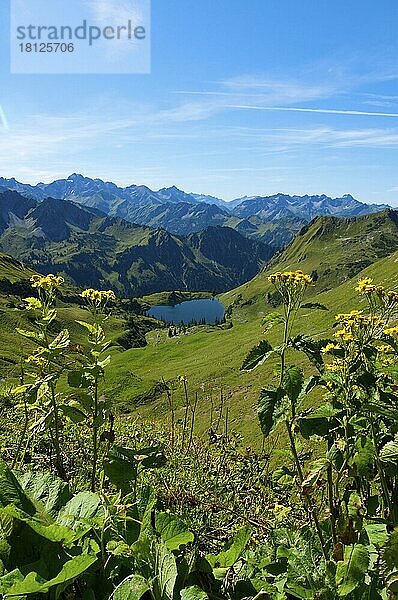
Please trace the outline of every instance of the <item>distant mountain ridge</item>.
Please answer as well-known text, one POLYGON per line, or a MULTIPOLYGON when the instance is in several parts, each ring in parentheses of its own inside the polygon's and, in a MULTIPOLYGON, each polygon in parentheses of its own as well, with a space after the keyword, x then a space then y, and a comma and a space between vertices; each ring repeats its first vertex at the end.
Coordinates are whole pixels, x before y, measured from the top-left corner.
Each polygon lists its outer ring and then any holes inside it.
POLYGON ((120 217, 130 222, 153 227, 162 227, 171 233, 178 235, 189 235, 209 226, 227 226, 235 229, 248 238, 255 239, 274 246, 281 247, 289 243, 302 226, 317 216, 335 216, 346 217, 357 216, 381 211, 389 207, 385 205, 374 205, 361 203, 348 194, 340 198, 331 198, 325 195, 290 196, 285 194, 277 194, 270 196, 243 197, 229 202, 211 196, 185 192, 174 186, 155 191, 143 185, 133 185, 123 188, 111 182, 105 182, 100 179, 91 179, 75 173, 65 179, 61 179, 48 184, 40 183, 35 186, 20 183, 13 179, 0 178, 0 188, 10 189, 40 202, 49 197, 72 201, 91 208, 96 208, 112 216, 120 217))
POLYGON ((83 206, 66 200, 49 198, 39 201, 22 196, 17 192, 8 190, 0 193, 0 250, 44 273, 53 272, 64 275, 70 282, 78 285, 114 289, 117 293, 127 296, 174 290, 209 291, 221 292, 250 279, 257 274, 275 252, 274 248, 244 237, 233 229, 222 227, 206 228, 200 232, 181 237, 173 235, 163 229, 158 229, 131 223, 116 216, 111 216, 95 208, 83 206))

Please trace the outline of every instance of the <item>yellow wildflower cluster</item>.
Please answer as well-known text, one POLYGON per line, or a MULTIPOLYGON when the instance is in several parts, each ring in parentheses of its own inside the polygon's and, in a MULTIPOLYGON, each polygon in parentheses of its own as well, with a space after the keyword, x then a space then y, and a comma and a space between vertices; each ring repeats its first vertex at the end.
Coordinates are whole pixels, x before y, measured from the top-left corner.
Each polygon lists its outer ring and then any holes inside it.
POLYGON ((372 278, 367 277, 360 280, 357 285, 356 289, 360 294, 368 296, 376 295, 379 299, 384 301, 387 305, 392 306, 398 304, 398 292, 391 290, 387 291, 382 285, 375 285, 372 278))
POLYGON ((389 328, 388 328, 384 330, 384 333, 387 335, 394 336, 398 336, 398 326, 393 327, 389 328))
POLYGON ((43 290, 48 291, 54 290, 58 288, 64 283, 64 279, 62 277, 58 277, 52 274, 46 275, 48 276, 33 275, 30 280, 33 288, 38 288, 43 290))
POLYGON ((335 332, 334 337, 343 342, 349 342, 360 339, 363 339, 364 335, 373 331, 375 327, 380 326, 382 323, 379 318, 372 315, 366 315, 361 311, 353 310, 349 313, 339 314, 335 317, 342 327, 337 331, 335 332))
POLYGON ((95 290, 90 288, 85 290, 81 293, 81 297, 88 301, 89 303, 100 306, 116 300, 116 297, 113 291, 109 290, 107 291, 103 291, 95 290))
POLYGON ((392 347, 384 344, 377 347, 378 351, 383 354, 389 354, 393 352, 393 351, 392 347))
POLYGON ((268 281, 269 281, 273 284, 298 285, 309 286, 313 285, 313 281, 311 276, 302 272, 301 269, 293 272, 289 271, 281 272, 277 272, 268 277, 268 281))
POLYGON ((363 314, 363 311, 353 310, 349 313, 344 313, 336 315, 336 319, 346 326, 350 327, 354 326, 365 327, 371 324, 376 325, 381 323, 377 317, 370 315, 363 314))
POLYGON ((334 350, 339 350, 342 348, 338 345, 333 343, 329 343, 321 350, 322 354, 326 354, 334 350))

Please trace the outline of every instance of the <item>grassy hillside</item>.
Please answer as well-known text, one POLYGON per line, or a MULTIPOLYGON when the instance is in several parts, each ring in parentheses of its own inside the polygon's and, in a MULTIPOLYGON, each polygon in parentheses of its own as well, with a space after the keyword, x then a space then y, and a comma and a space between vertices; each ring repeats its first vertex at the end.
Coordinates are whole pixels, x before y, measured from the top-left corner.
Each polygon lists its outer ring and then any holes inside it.
MULTIPOLYGON (((239 369, 249 349, 265 337, 262 328, 262 317, 275 309, 267 276, 276 270, 299 268, 308 272, 317 272, 318 278, 315 287, 310 289, 312 300, 325 305, 329 310, 303 310, 300 321, 296 325, 298 332, 324 337, 331 334, 335 313, 358 306, 359 300, 355 291, 356 282, 360 276, 369 276, 395 290, 398 286, 398 238, 397 215, 391 211, 354 219, 318 218, 297 237, 285 251, 272 261, 268 269, 246 284, 221 296, 225 306, 231 306, 233 327, 229 329, 210 327, 197 327, 194 332, 168 339, 167 330, 153 331, 147 334, 148 347, 124 351, 119 345, 112 348, 113 360, 106 377, 105 392, 113 401, 117 410, 138 412, 144 417, 168 419, 169 407, 163 393, 163 380, 175 387, 175 401, 179 408, 176 417, 182 417, 184 401, 179 376, 187 376, 190 392, 198 394, 198 422, 200 430, 205 431, 210 425, 211 405, 219 406, 221 392, 229 411, 231 427, 241 432, 252 442, 259 434, 255 406, 260 388, 274 380, 273 362, 252 373, 243 373, 239 369)), ((28 316, 15 306, 2 309, 2 360, 15 362, 15 350, 21 342, 15 330, 28 316)), ((71 327, 72 337, 81 335, 73 319, 82 318, 81 309, 75 305, 64 305, 60 311, 61 320, 71 327)), ((9 274, 10 280, 19 281, 25 274, 25 268, 19 264, 3 257, 2 269, 9 274)), ((119 337, 126 326, 121 318, 112 318, 107 325, 114 340, 119 337)), ((143 300, 151 303, 167 300, 165 293, 143 300)), ((276 328, 267 334, 272 343, 280 338, 280 331, 276 328)), ((13 302, 18 305, 18 296, 13 302)))
MULTIPOLYGON (((31 327, 33 317, 24 309, 22 299, 33 294, 29 279, 36 272, 22 263, 4 254, 0 254, 0 367, 3 375, 18 376, 20 371, 20 357, 24 355, 29 348, 29 343, 17 333, 17 328, 27 329, 31 327)), ((54 328, 58 330, 67 327, 70 331, 72 339, 76 342, 80 341, 82 334, 81 328, 76 324, 76 320, 84 320, 86 313, 75 301, 78 294, 77 289, 65 288, 66 296, 59 299, 59 316, 54 328)), ((125 320, 119 316, 113 316, 107 323, 107 330, 114 340, 124 333, 126 326, 125 320)))
MULTIPOLYGON (((134 396, 139 398, 139 413, 146 417, 168 418, 169 410, 165 397, 155 399, 162 379, 173 383, 177 389, 175 399, 180 406, 180 417, 184 402, 181 387, 177 385, 178 376, 187 375, 191 391, 199 393, 198 420, 203 431, 209 427, 211 399, 217 404, 221 389, 229 407, 231 425, 253 441, 259 433, 255 407, 259 390, 274 379, 272 362, 252 373, 242 373, 239 369, 248 350, 266 336, 262 330, 262 319, 268 313, 275 310, 268 302, 272 289, 267 280, 268 275, 276 270, 298 268, 310 272, 316 270, 320 278, 311 290, 312 301, 325 305, 329 310, 303 310, 300 321, 296 325, 298 332, 321 337, 331 336, 335 313, 360 307, 361 301, 355 291, 356 281, 363 276, 369 276, 393 289, 398 289, 398 251, 390 255, 390 250, 398 248, 398 231, 395 214, 389 212, 349 220, 330 218, 317 219, 296 238, 288 248, 261 274, 246 284, 220 297, 226 306, 233 305, 232 314, 233 328, 228 330, 205 329, 194 335, 183 335, 170 340, 164 333, 150 334, 148 347, 115 356, 106 384, 108 392, 122 409, 134 410, 134 396), (145 404, 145 399, 152 400, 145 404)), ((267 334, 272 343, 280 338, 280 331, 276 328, 267 334)))

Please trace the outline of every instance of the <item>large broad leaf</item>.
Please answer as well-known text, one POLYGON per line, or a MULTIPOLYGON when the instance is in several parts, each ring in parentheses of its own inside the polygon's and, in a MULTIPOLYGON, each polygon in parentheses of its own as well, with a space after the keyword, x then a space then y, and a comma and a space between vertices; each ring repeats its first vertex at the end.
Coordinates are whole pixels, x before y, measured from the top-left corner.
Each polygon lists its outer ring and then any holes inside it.
POLYGON ((250 371, 263 364, 273 351, 273 348, 267 340, 263 340, 255 347, 251 350, 244 361, 242 365, 241 370, 250 371))
MULTIPOLYGON (((86 517, 89 513, 87 509, 89 491, 71 498, 68 485, 50 473, 28 473, 20 475, 18 480, 11 470, 3 466, 0 470, 0 500, 4 514, 25 524, 42 537, 52 542, 70 544, 81 537, 90 529, 86 517), (76 524, 75 518, 83 517, 84 524, 80 521, 76 524)), ((96 511, 100 502, 100 498, 96 496, 96 511)))
POLYGON ((389 538, 389 536, 387 532, 387 528, 386 524, 380 523, 369 523, 364 526, 370 545, 371 544, 377 547, 382 547, 386 543, 389 538))
POLYGON ((50 473, 34 473, 30 472, 18 476, 18 480, 25 493, 34 501, 39 501, 47 513, 55 517, 61 508, 70 500, 71 496, 68 484, 50 473))
POLYGON ((261 428, 264 436, 268 436, 280 421, 283 416, 283 403, 284 393, 281 388, 273 389, 265 389, 261 391, 258 403, 258 415, 261 428))
POLYGON ((157 513, 155 517, 155 526, 156 530, 161 536, 162 540, 168 549, 172 551, 177 550, 182 546, 186 545, 194 540, 194 536, 187 528, 184 522, 179 518, 168 513, 157 513))
POLYGON ((174 588, 178 573, 175 557, 167 548, 165 544, 161 543, 156 545, 156 578, 153 584, 153 592, 157 600, 168 598, 170 600, 173 598, 174 588))
POLYGON ((0 506, 3 507, 13 504, 23 511, 28 514, 33 515, 37 512, 34 504, 24 491, 21 485, 14 474, 4 463, 0 463, 0 506))
POLYGON ((23 596, 31 594, 43 594, 48 592, 54 586, 71 583, 85 572, 95 563, 97 559, 95 555, 79 555, 66 562, 58 575, 50 580, 46 581, 35 572, 30 572, 25 578, 18 570, 16 574, 16 579, 7 590, 7 584, 10 577, 6 576, 8 579, 0 578, 0 590, 6 597, 19 596, 23 596))
POLYGON ((385 563, 387 572, 386 581, 387 587, 392 593, 397 594, 398 592, 398 528, 396 528, 391 534, 386 544, 383 555, 383 559, 385 563))
POLYGON ((88 527, 90 528, 93 523, 96 524, 103 521, 104 515, 104 511, 102 506, 101 499, 97 494, 87 491, 76 494, 63 508, 62 508, 57 518, 57 523, 71 528, 75 530, 84 527, 88 527))
POLYGON ((321 350, 331 341, 327 339, 319 340, 314 340, 311 338, 301 335, 300 335, 289 341, 290 345, 297 350, 305 353, 311 362, 315 365, 318 370, 322 372, 324 367, 323 357, 321 350))
POLYGON ((242 557, 246 547, 252 535, 252 528, 249 526, 245 526, 236 533, 229 548, 225 550, 216 556, 209 555, 207 558, 213 567, 216 566, 222 568, 230 568, 242 557))
POLYGON ((137 478, 137 464, 123 459, 124 458, 110 457, 109 460, 104 462, 104 471, 111 483, 125 494, 131 491, 131 483, 137 478))
POLYGON ((397 463, 398 459, 398 435, 396 434, 394 439, 386 444, 382 449, 380 453, 380 457, 382 461, 386 462, 390 462, 397 463))
POLYGON ((293 405, 296 405, 297 400, 301 393, 304 385, 304 376, 302 370, 296 366, 292 366, 285 371, 283 378, 282 385, 288 397, 293 405))
POLYGON ((364 477, 370 474, 373 467, 375 454, 375 450, 373 442, 371 438, 366 436, 361 436, 355 443, 355 447, 356 451, 352 459, 349 464, 354 467, 357 475, 364 477))
POLYGON ((391 534, 389 538, 384 551, 383 558, 386 564, 389 569, 398 569, 398 528, 396 528, 391 534))
POLYGON ((181 595, 181 600, 208 600, 208 595, 202 589, 197 586, 191 586, 181 590, 180 597, 181 595))
POLYGON ((338 585, 338 592, 339 596, 344 597, 350 594, 360 585, 364 582, 365 576, 368 570, 370 561, 370 557, 368 549, 364 546, 360 544, 346 547, 344 562, 339 562, 337 567, 336 578, 338 585))
POLYGON ((340 412, 338 410, 334 409, 332 405, 327 403, 317 409, 304 412, 297 420, 298 427, 302 436, 307 439, 315 435, 322 436, 326 436, 331 426, 332 419, 340 412))
POLYGON ((112 483, 125 494, 131 489, 131 483, 136 479, 138 472, 138 468, 142 469, 157 468, 164 466, 167 460, 159 446, 153 446, 140 449, 129 448, 118 446, 114 446, 109 453, 109 458, 104 464, 104 469, 105 473, 112 483))
POLYGON ((140 575, 136 574, 129 577, 122 582, 115 590, 112 597, 113 600, 140 600, 145 593, 150 589, 150 586, 144 577, 140 575))
POLYGON ((302 483, 302 490, 304 494, 308 494, 311 491, 317 486, 319 482, 325 475, 330 464, 329 460, 324 458, 320 458, 311 464, 309 472, 302 483))
POLYGON ((63 543, 61 544, 70 545, 84 535, 87 531, 87 529, 73 530, 66 526, 55 523, 48 524, 48 520, 42 517, 43 515, 32 516, 25 513, 12 504, 3 509, 3 515, 6 515, 27 525, 40 536, 52 542, 63 543))

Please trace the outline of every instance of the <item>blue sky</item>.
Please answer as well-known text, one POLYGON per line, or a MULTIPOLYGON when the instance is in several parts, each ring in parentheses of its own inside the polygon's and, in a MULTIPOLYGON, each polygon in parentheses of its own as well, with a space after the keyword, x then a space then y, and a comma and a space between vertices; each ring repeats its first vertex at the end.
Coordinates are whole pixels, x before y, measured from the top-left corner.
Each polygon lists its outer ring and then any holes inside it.
MULTIPOLYGON (((385 202, 398 206, 398 4, 397 0, 207 0, 152 0, 152 70, 150 75, 10 75, 9 70, 9 28, 8 1, 1 0, 0 17, 0 174, 28 182, 49 181, 75 172, 124 184, 145 184, 154 189, 175 184, 184 190, 206 193, 229 199, 246 195, 325 193, 334 197, 349 193, 366 202, 385 202)), ((112 7, 130 0, 91 0, 112 7)))

